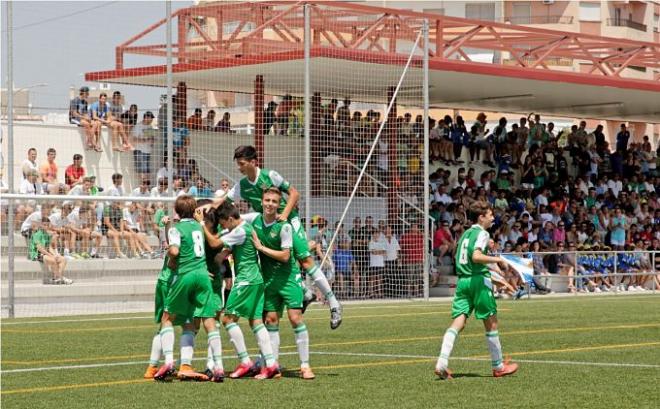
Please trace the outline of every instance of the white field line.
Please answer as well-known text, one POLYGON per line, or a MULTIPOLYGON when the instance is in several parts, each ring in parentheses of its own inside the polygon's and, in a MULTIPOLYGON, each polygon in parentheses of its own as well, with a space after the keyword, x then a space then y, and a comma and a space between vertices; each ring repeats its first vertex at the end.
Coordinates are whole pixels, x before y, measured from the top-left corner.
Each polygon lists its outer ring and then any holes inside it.
MULTIPOLYGON (((660 365, 654 364, 619 363, 605 362, 592 362, 557 360, 542 360, 516 359, 515 361, 519 363, 583 366, 606 367, 642 368, 651 369, 660 369, 660 365)), ((25 368, 0 371, 1 374, 24 373, 63 370, 99 368, 122 366, 143 365, 149 362, 145 361, 131 361, 112 363, 58 366, 31 368, 25 368)), ((428 359, 430 360, 438 358, 436 356, 424 355, 400 354, 363 353, 309 351, 313 355, 360 357, 385 358, 428 359)), ((491 358, 452 357, 451 360, 464 361, 490 361, 491 358)), ((297 352, 280 353, 280 356, 291 355, 297 355, 297 352)), ((195 358, 194 361, 205 361, 207 358, 195 358)))
MULTIPOLYGON (((2 326, 17 325, 31 325, 42 324, 65 323, 87 322, 108 321, 124 320, 127 321, 135 319, 153 319, 153 315, 147 316, 110 317, 98 318, 69 319, 55 320, 25 321, 18 321, 2 322, 2 326)), ((399 304, 395 305, 375 306, 376 305, 366 306, 351 306, 348 308, 344 308, 344 313, 356 310, 385 309, 418 308, 435 308, 446 303, 438 303, 436 302, 428 304, 404 305, 399 304)), ((327 313, 327 310, 318 308, 308 309, 305 315, 318 312, 327 313)))

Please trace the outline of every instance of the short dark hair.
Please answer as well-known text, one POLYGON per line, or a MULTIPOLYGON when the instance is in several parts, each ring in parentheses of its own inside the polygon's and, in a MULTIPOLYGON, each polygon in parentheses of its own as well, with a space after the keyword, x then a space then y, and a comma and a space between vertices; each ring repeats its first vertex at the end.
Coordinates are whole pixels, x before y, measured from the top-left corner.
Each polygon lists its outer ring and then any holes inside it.
POLYGON ((80 154, 74 154, 73 156, 73 160, 82 160, 83 158, 84 157, 80 154))
POLYGON ((52 153, 56 153, 56 150, 53 148, 48 148, 47 153, 48 154, 52 153))
POLYGON ((111 178, 113 183, 114 183, 119 180, 121 180, 123 179, 123 175, 118 173, 114 173, 111 178))
POLYGON ((146 111, 143 116, 145 118, 154 118, 154 114, 150 111, 146 111))
POLYGON ((116 96, 121 96, 121 92, 119 91, 114 91, 113 93, 113 97, 116 96))
POLYGON ((224 202, 216 211, 216 216, 218 220, 227 220, 231 218, 234 219, 240 219, 240 214, 238 210, 232 203, 228 202, 224 202))
POLYGON ((101 92, 103 93, 100 93, 99 98, 101 97, 105 97, 103 96, 107 97, 107 94, 105 92, 101 92))
POLYGON ((182 195, 176 198, 175 205, 175 210, 181 219, 185 218, 192 218, 195 210, 197 206, 197 202, 192 196, 186 195, 182 195))
POLYGON ((257 152, 255 147, 250 145, 241 145, 235 149, 233 159, 236 160, 242 159, 249 160, 257 160, 258 158, 257 152))

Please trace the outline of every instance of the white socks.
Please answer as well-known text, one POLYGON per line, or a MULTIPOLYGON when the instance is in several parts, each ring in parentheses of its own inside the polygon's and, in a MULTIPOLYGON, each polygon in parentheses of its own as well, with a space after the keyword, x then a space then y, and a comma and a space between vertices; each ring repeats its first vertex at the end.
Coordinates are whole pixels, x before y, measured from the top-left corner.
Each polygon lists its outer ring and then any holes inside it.
POLYGON ((492 368, 497 370, 502 369, 503 365, 501 346, 498 331, 496 330, 494 331, 486 332, 486 336, 488 347, 491 357, 492 368))
MULTIPOLYGON (((221 339, 219 330, 215 330, 207 334, 208 350, 212 357, 212 361, 215 365, 215 368, 222 370, 224 370, 222 359, 221 339)), ((208 366, 208 358, 207 360, 207 368, 208 366)), ((210 369, 214 369, 212 366, 210 369)))
POLYGON ((161 356, 162 350, 160 332, 154 335, 152 340, 152 344, 150 358, 149 364, 153 366, 157 366, 159 362, 161 356))
POLYGON ((244 337, 242 332, 238 324, 234 323, 230 323, 225 326, 230 338, 230 342, 232 343, 241 362, 242 363, 250 363, 250 358, 246 348, 244 337))
POLYGON ((272 348, 273 354, 274 361, 278 361, 279 359, 280 339, 279 326, 266 324, 265 326, 268 332, 272 348))
POLYGON ((181 348, 180 357, 181 365, 192 365, 192 362, 194 350, 194 339, 195 333, 192 331, 186 330, 182 332, 180 340, 180 350, 181 348))
POLYGON ((162 351, 165 357, 165 363, 166 365, 174 363, 173 353, 174 345, 174 331, 173 327, 165 327, 161 329, 160 334, 162 349, 162 351))
MULTIPOLYGON (((303 323, 294 329, 295 339, 301 363, 301 368, 309 367, 309 335, 305 324, 303 323)), ((279 339, 279 333, 278 336, 279 339)))
POLYGON ((436 364, 436 370, 446 370, 448 367, 448 360, 452 352, 456 338, 458 337, 458 331, 451 327, 447 329, 443 338, 440 355, 436 364))
MULTIPOLYGON (((208 341, 207 356, 207 361, 206 368, 212 371, 219 360, 219 368, 223 369, 221 354, 221 339, 219 339, 218 344, 218 350, 220 353, 219 357, 214 357, 214 352, 211 347, 211 343, 208 341)), ((216 322, 216 328, 219 337, 219 332, 221 324, 218 322, 216 322)))
POLYGON ((273 355, 273 350, 269 336, 269 334, 264 324, 260 324, 251 329, 254 333, 262 355, 265 361, 267 367, 273 366, 276 362, 273 355))
POLYGON ((307 274, 313 279, 314 283, 321 291, 325 297, 328 301, 331 309, 340 308, 340 305, 335 296, 327 279, 322 271, 319 267, 315 265, 311 269, 307 271, 307 274))

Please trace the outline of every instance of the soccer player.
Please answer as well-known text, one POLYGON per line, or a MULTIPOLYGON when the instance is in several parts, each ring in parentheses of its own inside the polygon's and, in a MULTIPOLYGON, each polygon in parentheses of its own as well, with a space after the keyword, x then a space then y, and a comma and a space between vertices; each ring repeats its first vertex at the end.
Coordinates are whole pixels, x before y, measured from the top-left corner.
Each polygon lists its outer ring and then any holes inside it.
POLYGON ((253 213, 241 216, 246 220, 251 223, 254 229, 253 238, 256 249, 261 253, 260 259, 262 271, 265 283, 264 301, 264 310, 266 314, 266 328, 269 334, 275 360, 278 359, 280 342, 279 325, 279 318, 283 313, 286 305, 289 320, 293 329, 301 363, 300 374, 303 379, 310 380, 316 378, 309 364, 309 335, 303 319, 302 309, 303 297, 302 277, 296 260, 292 257, 293 237, 292 227, 288 222, 277 220, 277 213, 282 194, 279 189, 272 187, 264 191, 262 200, 263 214, 253 213))
POLYGON ((518 368, 517 364, 503 361, 498 331, 497 311, 495 299, 493 295, 493 287, 487 264, 503 262, 503 258, 486 255, 490 236, 486 230, 492 226, 494 219, 492 209, 489 203, 478 201, 472 204, 470 210, 476 222, 472 227, 463 233, 458 242, 455 261, 458 278, 455 295, 452 305, 452 323, 445 333, 436 367, 434 372, 442 379, 452 379, 452 374, 448 367, 448 361, 458 334, 465 326, 467 319, 474 310, 476 319, 483 320, 486 332, 486 338, 491 357, 492 368, 494 377, 501 377, 515 373, 518 368))
MULTIPOLYGON (((230 232, 219 237, 205 227, 204 230, 210 247, 214 248, 227 247, 220 253, 220 257, 224 257, 230 250, 234 258, 235 280, 226 303, 225 312, 222 321, 239 358, 241 362, 229 376, 231 378, 242 378, 252 373, 254 365, 248 354, 243 335, 238 323, 240 317, 247 318, 254 334, 266 364, 255 378, 260 379, 269 379, 280 375, 279 366, 273 355, 272 347, 268 332, 262 321, 262 316, 264 308, 264 282, 259 264, 257 252, 252 234, 253 230, 252 225, 241 219, 239 212, 231 202, 225 202, 216 211, 216 216, 221 226, 230 232)), ((198 221, 201 217, 201 212, 197 214, 198 221)))
POLYGON ((217 308, 212 301, 212 288, 206 267, 204 247, 204 231, 202 226, 193 218, 197 204, 193 197, 186 195, 181 195, 175 202, 175 210, 181 219, 176 225, 168 230, 168 266, 172 271, 171 283, 165 303, 165 307, 162 315, 160 335, 163 353, 165 357, 165 363, 153 377, 157 380, 165 380, 175 375, 173 358, 174 336, 173 324, 178 319, 191 319, 194 313, 201 318, 207 333, 208 342, 212 349, 215 360, 212 381, 221 383, 224 379, 224 372, 222 368, 220 335, 216 327, 215 317, 217 308))
MULTIPOLYGON (((226 201, 235 202, 241 199, 246 200, 256 212, 262 212, 262 191, 270 187, 275 187, 287 194, 287 199, 282 198, 278 210, 278 220, 287 221, 291 224, 293 231, 293 254, 296 260, 300 261, 304 269, 325 296, 329 303, 331 315, 331 330, 339 327, 342 321, 342 308, 335 296, 327 279, 320 268, 316 265, 310 253, 305 231, 299 219, 296 207, 299 196, 298 191, 285 180, 280 174, 273 170, 262 169, 257 166, 257 152, 253 146, 239 146, 234 153, 234 158, 241 174, 246 175, 229 192, 226 197, 215 199, 215 207, 226 201)), ((306 295, 303 313, 308 301, 311 302, 313 295, 306 295)))

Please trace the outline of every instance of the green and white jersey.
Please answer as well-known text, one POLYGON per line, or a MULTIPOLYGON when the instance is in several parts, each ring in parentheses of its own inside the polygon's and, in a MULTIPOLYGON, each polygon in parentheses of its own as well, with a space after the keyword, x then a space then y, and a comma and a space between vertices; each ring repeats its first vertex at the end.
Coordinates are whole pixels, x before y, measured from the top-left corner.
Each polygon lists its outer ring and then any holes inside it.
POLYGON ((247 222, 251 223, 259 239, 263 245, 271 249, 279 251, 286 249, 291 249, 291 255, 287 263, 283 263, 272 258, 262 253, 259 254, 262 273, 266 284, 287 282, 291 278, 295 279, 296 275, 300 274, 298 264, 293 255, 293 230, 291 224, 284 222, 275 221, 269 224, 264 219, 262 214, 256 212, 240 216, 247 222))
POLYGON ((252 225, 243 220, 240 224, 228 233, 222 236, 221 239, 225 246, 231 250, 233 255, 235 276, 236 285, 245 285, 260 284, 264 283, 259 264, 257 251, 252 238, 253 229, 252 225))
POLYGON ((475 224, 462 234, 457 244, 457 251, 455 260, 456 266, 456 271, 458 276, 488 275, 488 269, 486 264, 479 264, 472 261, 473 254, 476 249, 480 249, 484 255, 487 253, 487 247, 490 237, 488 232, 479 225, 475 224))
POLYGON ((31 236, 29 245, 28 254, 30 260, 37 260, 40 254, 37 247, 41 246, 47 249, 50 245, 51 239, 51 235, 43 229, 40 228, 31 236))
POLYGON ((168 236, 168 241, 170 246, 175 246, 179 248, 179 254, 177 260, 177 271, 172 273, 180 275, 193 271, 206 271, 205 247, 205 238, 203 228, 200 223, 193 219, 182 219, 173 227, 169 229, 168 236))
POLYGON ((169 257, 165 256, 162 268, 161 269, 158 276, 158 280, 164 282, 169 282, 172 275, 172 270, 168 267, 169 257))
MULTIPOLYGON (((263 169, 257 168, 257 180, 251 181, 246 177, 242 178, 239 183, 234 185, 226 197, 234 203, 241 199, 247 201, 256 212, 263 213, 262 202, 262 195, 264 190, 271 187, 279 188, 283 193, 289 194, 290 183, 282 177, 279 173, 273 170, 263 169)), ((280 205, 278 209, 279 214, 283 211, 286 206, 286 200, 281 197, 280 205)), ((298 216, 297 211, 294 209, 289 216, 289 220, 298 216)))

